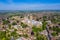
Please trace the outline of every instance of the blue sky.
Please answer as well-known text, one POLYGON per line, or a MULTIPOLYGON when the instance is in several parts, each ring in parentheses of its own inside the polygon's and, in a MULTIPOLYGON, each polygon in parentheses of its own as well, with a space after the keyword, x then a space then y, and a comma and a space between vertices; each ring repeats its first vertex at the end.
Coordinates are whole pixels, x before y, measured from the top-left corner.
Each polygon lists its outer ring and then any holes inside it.
POLYGON ((0 0, 0 10, 60 10, 60 0, 0 0))

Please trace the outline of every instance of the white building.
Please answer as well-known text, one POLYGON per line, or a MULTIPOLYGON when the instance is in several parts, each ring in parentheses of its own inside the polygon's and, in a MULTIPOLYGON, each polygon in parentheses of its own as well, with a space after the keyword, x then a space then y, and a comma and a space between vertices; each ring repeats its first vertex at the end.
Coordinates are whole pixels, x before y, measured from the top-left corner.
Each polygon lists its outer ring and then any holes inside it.
POLYGON ((22 22, 28 24, 29 25, 33 25, 37 26, 38 25, 42 26, 42 22, 40 21, 31 20, 27 19, 23 19, 25 20, 22 20, 22 22))

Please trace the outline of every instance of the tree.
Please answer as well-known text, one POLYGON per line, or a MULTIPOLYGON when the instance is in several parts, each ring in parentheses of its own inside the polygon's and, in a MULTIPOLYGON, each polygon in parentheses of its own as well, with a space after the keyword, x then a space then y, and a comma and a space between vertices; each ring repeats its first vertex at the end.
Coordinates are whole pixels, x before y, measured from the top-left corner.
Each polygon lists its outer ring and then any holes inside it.
POLYGON ((26 28, 28 25, 21 22, 21 24, 22 28, 26 28))
POLYGON ((10 30, 11 28, 11 24, 8 24, 9 28, 10 30))
POLYGON ((13 22, 12 25, 17 25, 17 23, 15 22, 13 22))
POLYGON ((4 40, 6 37, 6 31, 0 31, 0 40, 4 40))
POLYGON ((28 34, 23 34, 23 37, 27 38, 28 36, 28 34))
POLYGON ((3 20, 3 24, 9 24, 11 22, 7 20, 3 20))
POLYGON ((47 40, 46 36, 42 35, 36 35, 36 40, 47 40))
POLYGON ((54 32, 50 34, 53 36, 57 36, 57 32, 54 32))
POLYGON ((51 30, 58 32, 59 33, 60 32, 60 28, 58 27, 53 27, 53 29, 51 30))
POLYGON ((32 29, 33 32, 41 32, 42 30, 41 26, 40 28, 37 28, 37 26, 33 26, 32 29))
POLYGON ((48 23, 44 21, 42 22, 43 26, 42 24, 42 29, 45 30, 46 28, 46 24, 48 23))
POLYGON ((43 21, 46 21, 47 20, 47 16, 43 16, 43 21))

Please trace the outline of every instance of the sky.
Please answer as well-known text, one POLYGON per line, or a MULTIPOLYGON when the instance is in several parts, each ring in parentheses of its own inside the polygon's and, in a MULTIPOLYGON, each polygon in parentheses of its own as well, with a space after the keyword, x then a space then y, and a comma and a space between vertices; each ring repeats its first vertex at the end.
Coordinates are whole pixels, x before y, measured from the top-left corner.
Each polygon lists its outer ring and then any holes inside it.
POLYGON ((60 0, 0 0, 0 10, 60 10, 60 0))

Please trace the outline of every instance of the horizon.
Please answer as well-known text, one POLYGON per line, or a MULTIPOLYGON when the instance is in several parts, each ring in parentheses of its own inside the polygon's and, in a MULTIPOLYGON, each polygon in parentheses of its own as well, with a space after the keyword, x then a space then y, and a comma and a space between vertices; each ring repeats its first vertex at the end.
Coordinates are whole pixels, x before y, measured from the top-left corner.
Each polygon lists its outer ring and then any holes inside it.
POLYGON ((60 10, 60 0, 0 0, 0 10, 60 10))

